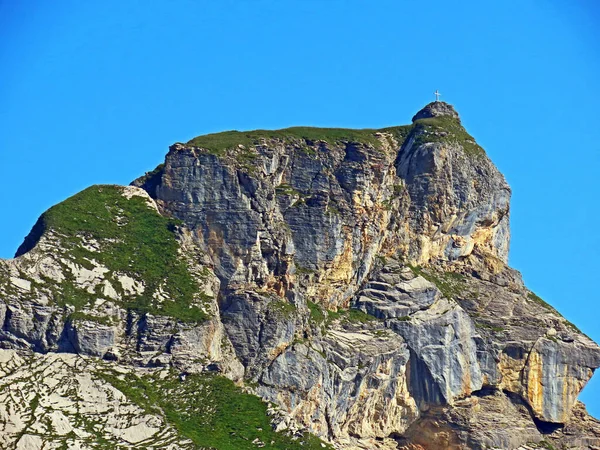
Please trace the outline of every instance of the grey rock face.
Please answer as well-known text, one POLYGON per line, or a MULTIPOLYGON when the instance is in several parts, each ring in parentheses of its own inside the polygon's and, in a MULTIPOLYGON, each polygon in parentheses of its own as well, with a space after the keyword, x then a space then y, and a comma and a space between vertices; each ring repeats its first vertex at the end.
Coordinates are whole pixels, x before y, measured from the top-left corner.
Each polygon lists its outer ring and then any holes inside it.
MULTIPOLYGON (((144 291, 144 281, 124 274, 112 274, 97 260, 78 261, 64 247, 61 236, 49 230, 30 251, 14 259, 0 262, 0 347, 19 350, 30 349, 39 352, 71 352, 145 365, 158 356, 166 354, 168 362, 175 361, 190 371, 199 371, 212 363, 221 363, 224 372, 236 380, 242 375, 243 369, 238 361, 229 357, 233 351, 220 319, 214 316, 219 309, 213 294, 218 290, 219 282, 212 272, 197 260, 188 267, 197 279, 203 295, 212 299, 202 307, 214 317, 201 323, 186 323, 171 317, 140 313, 125 308, 126 301, 144 291), (77 310, 71 302, 75 288, 79 295, 89 296, 86 304, 77 310), (70 285, 60 284, 65 279, 72 280, 70 285)), ((123 188, 123 195, 140 196, 157 207, 141 188, 123 188)), ((194 247, 186 236, 180 235, 182 249, 191 255, 195 255, 194 247)), ((101 251, 101 243, 89 241, 85 244, 101 251)), ((174 300, 165 295, 160 300, 167 303, 174 300)))
POLYGON ((236 351, 237 356, 246 368, 248 378, 252 378, 261 369, 276 357, 293 340, 297 326, 296 322, 298 318, 294 306, 287 303, 283 300, 270 298, 251 292, 242 292, 229 295, 222 306, 221 313, 222 321, 236 351))
POLYGON ((409 217, 411 227, 418 236, 411 244, 413 256, 421 262, 426 262, 440 255, 449 260, 455 260, 468 255, 475 251, 488 253, 506 262, 508 257, 509 241, 509 204, 511 191, 504 178, 486 157, 478 157, 476 162, 472 160, 473 156, 467 155, 459 145, 434 142, 418 144, 420 134, 416 133, 400 150, 397 162, 397 174, 405 180, 411 203, 409 217))
POLYGON ((402 433, 418 414, 415 402, 410 396, 406 382, 409 353, 402 339, 374 324, 356 324, 335 322, 323 337, 304 343, 297 343, 290 346, 274 360, 260 378, 258 392, 264 397, 274 402, 286 404, 297 422, 327 436, 335 442, 349 440, 350 435, 383 439, 395 433, 402 433))
POLYGON ((530 352, 528 360, 523 372, 523 379, 524 389, 527 393, 529 402, 538 418, 552 423, 567 423, 578 394, 590 378, 594 369, 600 366, 600 351, 590 351, 588 343, 565 342, 560 340, 554 340, 543 337, 537 340, 530 352))
POLYGON ((117 340, 115 338, 115 330, 112 326, 85 321, 74 321, 67 324, 64 331, 67 342, 63 345, 63 350, 73 350, 77 353, 100 357, 103 357, 109 350, 115 346, 117 340), (72 344, 72 349, 67 346, 72 344))
POLYGON ((434 307, 412 316, 410 320, 400 321, 396 320, 391 322, 390 327, 407 341, 412 353, 410 378, 411 394, 421 404, 452 404, 456 398, 466 397, 474 391, 481 389, 483 381, 482 373, 477 361, 475 338, 476 332, 468 315, 457 305, 441 300, 434 307))
POLYGON ((58 323, 53 308, 45 306, 27 304, 22 307, 15 301, 9 302, 3 305, 3 328, 2 333, 5 337, 6 343, 11 342, 18 346, 21 345, 30 346, 39 351, 45 351, 56 346, 59 336, 61 327, 58 323))
POLYGON ((442 294, 434 284, 414 274, 407 268, 398 274, 392 273, 398 264, 394 260, 390 265, 386 265, 374 278, 378 280, 400 281, 393 286, 378 282, 369 282, 366 289, 359 294, 356 307, 370 313, 375 316, 387 318, 386 326, 401 336, 407 344, 410 351, 409 391, 420 407, 429 404, 452 404, 456 398, 462 398, 481 388, 483 379, 477 359, 476 331, 470 317, 453 301, 443 298, 442 294))
POLYGON ((544 303, 524 287, 509 268, 495 280, 504 283, 511 279, 518 281, 500 285, 476 278, 466 277, 457 282, 461 289, 455 299, 473 319, 480 337, 476 339, 478 357, 485 381, 484 385, 491 386, 518 395, 530 408, 536 418, 545 422, 566 423, 576 402, 576 392, 580 392, 595 368, 600 365, 600 349, 589 338, 579 332, 550 306, 544 303))
POLYGON ((364 289, 359 292, 358 297, 354 304, 357 308, 371 315, 381 319, 388 319, 395 318, 406 319, 411 314, 429 307, 440 298, 440 293, 435 285, 421 277, 417 277, 408 267, 404 267, 392 260, 391 264, 387 264, 380 270, 372 274, 364 289))
MULTIPOLYGON (((200 305, 206 321, 185 321, 182 317, 131 307, 133 300, 163 305, 178 299, 161 285, 147 298, 148 281, 136 273, 113 273, 96 259, 76 260, 63 237, 50 231, 28 239, 18 258, 0 262, 0 347, 41 352, 72 352, 114 360, 129 367, 174 367, 181 373, 206 371, 219 373, 241 383, 275 405, 274 424, 279 429, 314 432, 342 449, 443 448, 512 448, 547 441, 557 445, 598 446, 600 429, 575 398, 600 364, 600 348, 522 285, 520 275, 508 267, 510 187, 482 150, 464 130, 452 106, 436 101, 415 115, 412 126, 372 130, 293 129, 270 132, 227 133, 172 146, 162 167, 133 183, 142 188, 124 187, 123 196, 142 196, 153 210, 178 219, 179 256, 200 288, 191 307, 200 305), (87 304, 77 306, 65 286, 85 292, 87 304)), ((87 238, 77 244, 101 254, 104 243, 87 238)))
POLYGON ((201 246, 213 259, 218 275, 225 287, 236 289, 245 285, 266 288, 292 300, 307 291, 320 291, 322 297, 333 306, 347 303, 353 290, 367 274, 372 260, 381 245, 390 212, 378 207, 377 201, 392 197, 391 187, 394 176, 393 155, 389 148, 378 149, 358 144, 308 144, 304 142, 283 143, 274 141, 249 151, 252 156, 252 167, 240 166, 240 154, 219 158, 200 149, 176 144, 168 154, 161 180, 151 191, 163 211, 184 221, 193 231, 201 246), (366 169, 374 165, 382 167, 376 171, 366 169))

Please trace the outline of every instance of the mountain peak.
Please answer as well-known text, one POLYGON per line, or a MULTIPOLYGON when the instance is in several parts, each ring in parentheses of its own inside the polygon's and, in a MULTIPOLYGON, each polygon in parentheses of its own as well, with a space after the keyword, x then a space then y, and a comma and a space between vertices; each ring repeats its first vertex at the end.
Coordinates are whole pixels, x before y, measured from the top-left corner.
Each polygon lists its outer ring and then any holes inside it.
POLYGON ((153 448, 283 449, 304 450, 495 448, 600 448, 600 423, 589 417, 576 397, 600 364, 600 348, 523 284, 519 273, 508 266, 511 187, 463 126, 451 105, 436 101, 416 114, 413 125, 371 129, 294 127, 281 130, 229 131, 204 135, 171 147, 163 164, 128 186, 93 186, 45 211, 13 260, 0 260, 0 418, 3 448, 113 448, 132 449, 145 442, 153 448), (89 407, 96 398, 107 399, 101 409, 89 407), (69 433, 60 435, 55 416, 69 433))
POLYGON ((444 116, 449 116, 455 118, 460 122, 459 116, 452 105, 448 103, 441 101, 435 101, 430 103, 420 110, 412 119, 413 124, 417 120, 421 119, 444 116))

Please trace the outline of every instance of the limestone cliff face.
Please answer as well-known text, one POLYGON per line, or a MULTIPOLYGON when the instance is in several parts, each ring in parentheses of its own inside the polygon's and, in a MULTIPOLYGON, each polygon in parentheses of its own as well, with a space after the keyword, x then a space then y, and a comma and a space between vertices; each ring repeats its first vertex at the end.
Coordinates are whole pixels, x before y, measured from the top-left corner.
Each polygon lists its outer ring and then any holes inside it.
POLYGON ((600 363, 600 348, 523 285, 519 274, 508 267, 510 187, 483 151, 463 128, 457 113, 447 103, 433 102, 415 115, 412 125, 373 130, 291 128, 287 130, 219 133, 172 146, 163 165, 126 188, 102 187, 43 215, 15 259, 1 262, 0 343, 4 348, 71 352, 102 357, 126 367, 171 367, 186 373, 221 373, 277 406, 272 411, 275 429, 284 432, 310 431, 339 448, 512 448, 539 443, 585 448, 600 445, 600 427, 577 402, 577 396, 600 363), (81 217, 81 221, 64 219, 70 208, 100 204, 99 213, 81 217), (160 245, 148 238, 151 227, 166 227, 160 245), (89 228, 105 211, 109 233, 89 228), (144 198, 146 209, 119 199, 144 198), (96 202, 108 188, 118 195, 96 202), (157 258, 162 264, 135 264, 157 258))
POLYGON ((505 180, 488 158, 476 148, 469 152, 457 141, 445 141, 445 131, 430 131, 424 129, 413 132, 400 150, 396 164, 397 176, 404 180, 410 197, 410 204, 408 208, 408 219, 410 224, 409 243, 409 258, 424 263, 441 259, 456 260, 476 253, 497 258, 506 263, 508 258, 509 236, 509 212, 510 190, 505 180))

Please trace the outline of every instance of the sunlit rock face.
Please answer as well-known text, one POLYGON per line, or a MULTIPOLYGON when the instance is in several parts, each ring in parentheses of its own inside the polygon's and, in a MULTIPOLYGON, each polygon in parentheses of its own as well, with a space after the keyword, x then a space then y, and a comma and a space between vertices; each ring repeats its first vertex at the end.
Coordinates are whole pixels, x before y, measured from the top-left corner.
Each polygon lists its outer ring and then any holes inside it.
POLYGON ((318 296, 323 304, 333 307, 345 306, 371 269, 375 255, 398 253, 409 260, 424 263, 439 260, 457 260, 478 251, 506 262, 509 244, 508 218, 510 190, 504 178, 461 126, 457 114, 451 106, 442 102, 428 106, 416 116, 415 125, 379 130, 357 142, 331 139, 324 129, 322 139, 304 139, 284 134, 260 137, 258 145, 240 144, 230 149, 215 148, 212 140, 205 149, 202 140, 172 146, 162 170, 151 179, 138 180, 137 184, 147 189, 165 213, 181 219, 191 229, 204 250, 213 257, 220 279, 233 288, 245 285, 263 287, 294 299, 299 293, 318 296))
POLYGON ((497 258, 503 262, 507 263, 509 244, 509 212, 510 190, 504 178, 486 157, 467 154, 458 143, 433 142, 419 143, 423 136, 415 132, 400 150, 397 162, 397 173, 405 181, 410 198, 408 216, 411 227, 410 254, 415 260, 424 263, 439 259, 456 260, 476 252, 497 258))
POLYGON ((375 256, 380 250, 393 209, 383 207, 382 202, 398 202, 393 191, 394 181, 398 181, 393 164, 395 155, 392 136, 381 138, 381 148, 359 143, 338 143, 271 140, 250 149, 238 149, 231 155, 216 157, 200 148, 175 144, 169 152, 160 183, 151 191, 164 212, 182 220, 193 232, 200 245, 215 261, 217 273, 226 287, 232 289, 241 287, 264 288, 297 304, 305 294, 319 297, 323 303, 332 307, 346 306, 353 293, 366 276, 375 256), (244 164, 252 164, 245 172, 240 168, 242 155, 244 164))
MULTIPOLYGON (((270 402, 269 414, 277 432, 301 434, 307 430, 340 449, 447 448, 600 447, 600 425, 586 413, 576 397, 600 364, 600 348, 523 285, 519 273, 508 267, 510 190, 503 176, 464 128, 452 105, 435 101, 416 114, 411 125, 374 130, 295 128, 274 131, 228 132, 205 136, 171 146, 163 165, 126 187, 94 186, 46 212, 12 260, 0 261, 0 347, 8 349, 2 358, 26 368, 28 354, 61 352, 89 356, 85 364, 74 364, 69 357, 34 359, 36 368, 61 366, 47 372, 63 378, 82 376, 101 359, 122 372, 162 371, 179 374, 181 384, 189 374, 223 375, 270 402)), ((170 427, 168 416, 140 415, 140 436, 191 446, 184 427, 170 427)), ((10 420, 17 413, 0 410, 10 420)), ((100 383, 93 389, 110 392, 100 383)), ((118 439, 107 431, 105 439, 118 439)))

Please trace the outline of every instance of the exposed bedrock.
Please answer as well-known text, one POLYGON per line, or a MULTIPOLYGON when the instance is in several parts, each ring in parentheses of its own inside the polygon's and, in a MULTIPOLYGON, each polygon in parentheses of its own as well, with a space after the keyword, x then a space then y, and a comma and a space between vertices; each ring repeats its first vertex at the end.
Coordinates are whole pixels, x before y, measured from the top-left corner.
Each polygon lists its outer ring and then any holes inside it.
MULTIPOLYGON (((49 210, 40 219, 13 259, 0 261, 0 345, 12 359, 18 353, 79 353, 129 367, 128 371, 175 371, 176 381, 203 372, 225 376, 272 403, 269 409, 275 428, 298 434, 309 430, 341 449, 446 448, 547 448, 600 446, 600 427, 576 399, 600 362, 598 346, 522 284, 520 274, 508 267, 510 188, 483 150, 463 128, 457 113, 446 103, 436 101, 415 115, 412 125, 370 130, 294 128, 274 131, 228 132, 205 136, 171 146, 164 164, 127 187, 93 186, 49 210)), ((41 365, 66 361, 61 378, 79 368, 70 358, 41 357, 41 365)), ((28 361, 19 355, 19 368, 28 361)))

